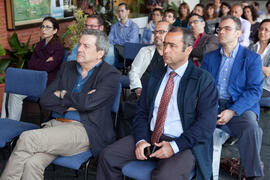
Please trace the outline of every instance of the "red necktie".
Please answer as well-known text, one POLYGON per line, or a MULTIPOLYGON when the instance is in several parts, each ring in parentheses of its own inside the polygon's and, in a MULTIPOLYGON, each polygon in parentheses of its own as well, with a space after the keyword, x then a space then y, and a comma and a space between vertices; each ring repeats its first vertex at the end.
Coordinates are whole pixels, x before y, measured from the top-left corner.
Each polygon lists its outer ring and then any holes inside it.
POLYGON ((174 82, 173 78, 178 74, 176 72, 172 71, 171 73, 170 71, 170 76, 163 93, 161 98, 158 110, 155 127, 153 133, 151 137, 151 144, 158 143, 163 131, 164 124, 166 117, 168 106, 168 105, 170 101, 174 86, 174 82))

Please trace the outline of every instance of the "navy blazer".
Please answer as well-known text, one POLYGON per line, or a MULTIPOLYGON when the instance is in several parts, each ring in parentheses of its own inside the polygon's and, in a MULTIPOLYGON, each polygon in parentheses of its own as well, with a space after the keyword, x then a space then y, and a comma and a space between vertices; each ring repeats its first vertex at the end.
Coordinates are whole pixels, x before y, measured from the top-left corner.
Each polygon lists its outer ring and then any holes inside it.
MULTIPOLYGON (((230 77, 228 88, 228 92, 232 98, 232 102, 227 105, 227 108, 235 111, 237 115, 241 115, 244 112, 250 110, 256 113, 259 118, 260 107, 259 102, 262 92, 263 79, 262 66, 261 56, 240 45, 233 65, 230 77)), ((222 59, 220 52, 221 47, 214 51, 208 53, 204 55, 203 61, 202 68, 208 71, 213 76, 217 84, 219 77, 219 70, 222 59)))
MULTIPOLYGON (((195 67, 190 60, 188 66, 180 82, 177 99, 179 111, 184 132, 180 136, 174 139, 180 151, 180 152, 187 149, 191 149, 196 160, 196 180, 203 179, 207 180, 210 179, 212 171, 213 133, 216 126, 217 114, 217 104, 218 94, 214 80, 209 73, 199 68, 195 67)), ((141 96, 137 104, 136 115, 133 121, 134 134, 136 142, 143 139, 150 142, 150 122, 153 115, 154 103, 162 80, 167 71, 167 67, 163 67, 162 69, 158 69, 152 72, 149 77, 148 83, 143 87, 141 96)))
POLYGON ((49 110, 62 114, 70 107, 77 109, 80 115, 81 122, 84 126, 87 132, 91 146, 89 147, 96 158, 102 149, 115 141, 115 135, 113 123, 111 116, 111 111, 120 80, 120 72, 112 66, 104 62, 96 68, 91 76, 84 85, 80 93, 73 93, 72 90, 79 74, 76 67, 76 61, 72 61, 63 64, 54 81, 52 82, 41 96, 40 100, 41 106, 49 110), (57 90, 66 90, 67 93, 62 100, 55 96, 54 93, 57 90), (87 93, 93 89, 97 90, 94 93, 90 94, 87 93))

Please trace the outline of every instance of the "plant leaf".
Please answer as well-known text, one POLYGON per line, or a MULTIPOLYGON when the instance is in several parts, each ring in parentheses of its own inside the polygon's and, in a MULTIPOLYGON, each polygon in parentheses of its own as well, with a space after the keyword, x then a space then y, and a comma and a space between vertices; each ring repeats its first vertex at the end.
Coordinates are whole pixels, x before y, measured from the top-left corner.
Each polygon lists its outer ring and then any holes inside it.
POLYGON ((6 72, 5 71, 11 62, 13 60, 9 59, 1 59, 0 62, 0 73, 6 72))

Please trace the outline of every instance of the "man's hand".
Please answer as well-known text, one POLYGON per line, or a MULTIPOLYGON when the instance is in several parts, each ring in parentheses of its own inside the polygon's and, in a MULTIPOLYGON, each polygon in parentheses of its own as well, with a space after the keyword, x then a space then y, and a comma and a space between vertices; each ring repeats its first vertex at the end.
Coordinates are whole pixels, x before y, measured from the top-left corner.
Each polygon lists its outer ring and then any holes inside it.
POLYGON ((144 141, 139 142, 136 146, 135 153, 137 159, 140 160, 146 160, 147 158, 144 154, 144 150, 146 147, 150 147, 151 145, 147 142, 143 140, 144 141))
POLYGON ((53 57, 49 57, 46 61, 47 62, 49 62, 54 61, 53 57))
POLYGON ((61 95, 61 91, 60 90, 56 90, 54 93, 54 95, 58 97, 59 99, 61 95))
POLYGON ((76 111, 78 110, 72 107, 70 107, 65 111, 76 111))
POLYGON ((154 157, 159 159, 163 159, 171 157, 174 153, 174 152, 169 142, 165 141, 163 141, 159 143, 155 143, 155 146, 160 147, 160 149, 156 151, 152 154, 151 153, 150 158, 153 158, 154 157))
POLYGON ((88 96, 90 94, 94 94, 92 93, 96 92, 96 89, 94 89, 88 92, 88 96))
POLYGON ((60 94, 61 99, 63 99, 67 92, 66 90, 62 90, 60 94))
POLYGON ((228 123, 232 118, 234 115, 235 117, 235 112, 233 110, 227 109, 223 111, 219 114, 218 113, 218 118, 217 125, 224 125, 228 123))
POLYGON ((137 88, 135 91, 135 92, 137 96, 137 98, 139 98, 141 94, 142 88, 137 88))

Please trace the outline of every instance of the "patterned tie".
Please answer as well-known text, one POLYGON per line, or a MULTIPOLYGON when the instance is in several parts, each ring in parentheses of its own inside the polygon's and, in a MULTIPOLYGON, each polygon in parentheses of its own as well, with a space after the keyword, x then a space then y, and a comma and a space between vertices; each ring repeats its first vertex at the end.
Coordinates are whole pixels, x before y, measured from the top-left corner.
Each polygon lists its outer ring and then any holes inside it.
POLYGON ((166 117, 168 106, 168 105, 170 101, 174 86, 174 82, 173 78, 178 74, 176 72, 172 71, 171 73, 170 71, 170 76, 163 93, 161 99, 160 104, 158 110, 155 127, 153 133, 151 137, 151 144, 158 143, 163 131, 164 124, 166 117))

